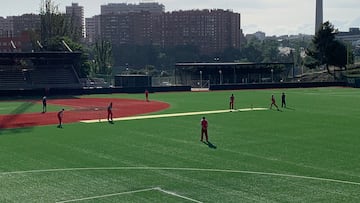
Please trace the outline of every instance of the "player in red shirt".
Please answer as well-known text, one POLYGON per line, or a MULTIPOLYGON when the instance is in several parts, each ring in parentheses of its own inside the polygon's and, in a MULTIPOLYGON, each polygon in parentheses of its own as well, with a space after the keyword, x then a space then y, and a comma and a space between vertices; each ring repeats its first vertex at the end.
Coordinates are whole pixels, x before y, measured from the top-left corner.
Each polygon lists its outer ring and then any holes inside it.
POLYGON ((108 122, 113 122, 113 118, 112 107, 112 101, 107 108, 108 114, 107 118, 108 122))
POLYGON ((208 122, 205 118, 204 116, 201 121, 201 140, 199 141, 203 142, 203 138, 205 134, 205 137, 207 143, 208 141, 208 134, 207 130, 208 126, 208 122))
POLYGON ((147 89, 145 91, 146 102, 149 102, 149 98, 147 97, 149 97, 149 93, 147 89))
POLYGON ((232 110, 234 109, 234 102, 235 98, 233 94, 230 96, 230 108, 229 106, 230 110, 232 110))
POLYGON ((271 102, 270 109, 272 109, 273 104, 277 109, 279 112, 279 109, 277 105, 276 104, 275 98, 273 94, 271 97, 271 102))
POLYGON ((57 116, 59 121, 59 125, 56 127, 61 128, 62 128, 62 121, 64 110, 63 108, 62 110, 57 113, 57 116))

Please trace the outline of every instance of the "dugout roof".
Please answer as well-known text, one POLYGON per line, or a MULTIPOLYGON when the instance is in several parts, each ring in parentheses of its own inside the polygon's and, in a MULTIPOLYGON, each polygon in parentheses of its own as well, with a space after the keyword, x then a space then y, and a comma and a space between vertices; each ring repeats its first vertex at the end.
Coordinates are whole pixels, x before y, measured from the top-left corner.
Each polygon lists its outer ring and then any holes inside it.
POLYGON ((45 62, 48 64, 73 64, 74 62, 75 61, 79 59, 81 55, 81 52, 14 52, 12 53, 0 53, 0 65, 15 65, 20 62, 18 61, 21 60, 28 60, 36 63, 37 62, 45 62))
POLYGON ((256 73, 263 72, 267 72, 272 69, 275 71, 280 68, 283 69, 284 67, 287 68, 292 68, 294 64, 295 63, 264 63, 244 62, 228 62, 224 63, 176 63, 174 67, 178 70, 190 70, 192 69, 196 71, 197 70, 222 69, 221 70, 231 69, 235 69, 240 70, 243 72, 256 73))
POLYGON ((192 81, 197 80, 208 80, 212 84, 231 84, 249 82, 261 82, 267 80, 279 80, 283 78, 286 78, 291 69, 292 71, 295 63, 265 63, 243 62, 228 62, 222 63, 216 62, 218 63, 175 63, 175 77, 176 83, 183 84, 188 84, 192 81))

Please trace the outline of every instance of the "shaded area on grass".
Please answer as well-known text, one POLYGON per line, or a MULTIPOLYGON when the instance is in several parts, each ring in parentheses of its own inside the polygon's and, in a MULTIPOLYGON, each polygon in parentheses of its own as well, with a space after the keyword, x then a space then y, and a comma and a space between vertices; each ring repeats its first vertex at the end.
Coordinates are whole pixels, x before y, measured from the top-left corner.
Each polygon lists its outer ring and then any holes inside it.
MULTIPOLYGON (((24 102, 10 113, 11 114, 0 117, 0 134, 4 133, 3 132, 2 128, 3 129, 11 123, 12 123, 18 119, 21 115, 23 113, 28 109, 36 103, 32 101, 30 102, 24 102)), ((24 120, 20 122, 16 122, 14 128, 22 128, 27 127, 26 130, 32 129, 28 127, 28 126, 33 126, 34 124, 35 123, 30 120, 24 120)), ((16 133, 20 131, 12 129, 10 133, 16 133)))
POLYGON ((209 141, 204 141, 202 142, 210 148, 213 149, 217 149, 217 146, 212 143, 209 141))

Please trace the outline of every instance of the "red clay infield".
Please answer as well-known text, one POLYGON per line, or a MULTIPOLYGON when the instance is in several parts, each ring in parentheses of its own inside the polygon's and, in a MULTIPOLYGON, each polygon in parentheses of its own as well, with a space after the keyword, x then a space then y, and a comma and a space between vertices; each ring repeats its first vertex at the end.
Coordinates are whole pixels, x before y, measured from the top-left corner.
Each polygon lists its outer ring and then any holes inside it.
MULTIPOLYGON (((47 101, 47 105, 56 105, 63 106, 64 108, 70 110, 65 110, 63 118, 63 123, 69 123, 78 122, 82 120, 103 119, 107 119, 107 107, 112 101, 113 105, 113 118, 125 117, 154 112, 168 108, 170 105, 164 102, 152 101, 148 102, 140 100, 128 99, 100 98, 76 98, 74 99, 51 99, 47 101)), ((0 129, 11 128, 30 127, 35 126, 56 124, 58 123, 57 112, 47 112, 45 113, 32 113, 8 115, 0 115, 0 129)))

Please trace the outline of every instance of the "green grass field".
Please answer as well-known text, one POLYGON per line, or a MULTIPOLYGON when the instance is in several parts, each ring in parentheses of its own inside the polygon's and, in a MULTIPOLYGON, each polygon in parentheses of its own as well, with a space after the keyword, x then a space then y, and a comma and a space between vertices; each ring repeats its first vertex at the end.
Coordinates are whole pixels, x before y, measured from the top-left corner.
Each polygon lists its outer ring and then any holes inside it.
MULTIPOLYGON (((67 124, 61 129, 51 126, 4 130, 0 130, 0 202, 360 202, 360 128, 359 124, 360 112, 360 89, 340 88, 315 88, 314 89, 252 90, 187 93, 158 93, 149 95, 151 100, 165 101, 171 104, 171 108, 153 114, 176 113, 227 109, 231 93, 235 94, 236 108, 269 107, 271 94, 275 94, 279 106, 281 92, 286 91, 288 108, 278 111, 274 110, 239 112, 231 112, 205 115, 209 122, 209 137, 212 147, 200 142, 200 120, 203 115, 123 121, 118 121, 113 125, 106 123, 97 123, 89 124, 81 123, 67 124)), ((96 97, 143 98, 144 94, 115 94, 113 95, 96 95, 96 97)), ((0 103, 0 108, 6 105, 16 109, 19 102, 0 103)))

